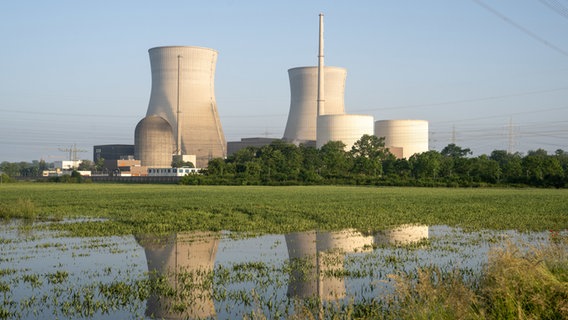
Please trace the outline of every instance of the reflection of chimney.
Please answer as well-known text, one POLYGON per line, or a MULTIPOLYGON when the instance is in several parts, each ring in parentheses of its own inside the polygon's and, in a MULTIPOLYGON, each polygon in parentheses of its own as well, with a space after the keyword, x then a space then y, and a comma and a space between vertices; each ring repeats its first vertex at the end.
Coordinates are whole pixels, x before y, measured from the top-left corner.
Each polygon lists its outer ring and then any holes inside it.
POLYGON ((292 297, 305 298, 317 297, 323 301, 337 300, 345 297, 346 291, 344 277, 335 275, 343 272, 345 255, 347 253, 367 250, 372 248, 373 237, 363 235, 355 230, 346 230, 335 232, 317 232, 313 231, 287 234, 285 237, 290 260, 295 261, 299 264, 298 268, 293 269, 288 288, 288 295, 292 297))
POLYGON ((215 234, 199 232, 197 233, 183 233, 160 237, 156 236, 147 236, 137 237, 139 243, 144 247, 150 276, 155 277, 166 277, 169 285, 176 290, 184 290, 183 301, 177 297, 159 297, 153 294, 147 301, 146 315, 157 318, 172 319, 186 319, 216 317, 211 284, 206 284, 205 279, 213 270, 219 238, 215 234), (181 305, 186 309, 179 311, 171 309, 175 305, 181 305), (191 285, 191 290, 183 289, 183 285, 191 285), (181 279, 187 279, 182 284, 181 279), (184 277, 178 277, 182 273, 184 277))

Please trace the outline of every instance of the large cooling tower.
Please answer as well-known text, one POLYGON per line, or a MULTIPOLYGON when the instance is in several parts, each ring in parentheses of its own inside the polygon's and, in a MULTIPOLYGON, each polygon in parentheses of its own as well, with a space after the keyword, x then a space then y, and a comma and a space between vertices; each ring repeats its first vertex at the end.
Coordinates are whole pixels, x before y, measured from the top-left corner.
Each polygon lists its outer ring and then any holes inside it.
MULTIPOLYGON (((159 116, 165 119, 172 128, 177 153, 179 142, 179 154, 196 155, 197 159, 196 167, 206 167, 210 158, 226 156, 226 143, 218 114, 214 90, 214 77, 218 52, 209 48, 178 46, 149 48, 152 78, 152 87, 147 116, 159 116)), ((142 165, 154 166, 154 164, 146 164, 142 165)))
MULTIPOLYGON (((310 141, 316 141, 317 103, 318 73, 317 67, 297 67, 288 70, 289 75, 291 99, 289 114, 285 130, 283 139, 296 144, 303 143, 310 141)), ((344 114, 344 101, 345 85, 347 69, 338 67, 325 67, 325 107, 324 114, 344 114)))
POLYGON ((135 159, 141 160, 141 165, 145 166, 160 167, 171 167, 172 159, 172 154, 174 150, 174 144, 172 128, 166 120, 158 116, 147 116, 138 123, 135 130, 135 159))
POLYGON ((377 137, 385 137, 385 146, 388 147, 402 148, 402 158, 408 159, 414 154, 428 151, 429 146, 428 141, 428 121, 424 120, 381 120, 375 122, 374 133, 377 137))
POLYGON ((371 135, 373 134, 373 116, 365 115, 352 115, 348 114, 336 115, 328 115, 320 115, 317 120, 317 136, 316 147, 320 148, 328 142, 331 141, 342 141, 345 145, 345 150, 349 151, 356 141, 358 141, 364 134, 371 135))

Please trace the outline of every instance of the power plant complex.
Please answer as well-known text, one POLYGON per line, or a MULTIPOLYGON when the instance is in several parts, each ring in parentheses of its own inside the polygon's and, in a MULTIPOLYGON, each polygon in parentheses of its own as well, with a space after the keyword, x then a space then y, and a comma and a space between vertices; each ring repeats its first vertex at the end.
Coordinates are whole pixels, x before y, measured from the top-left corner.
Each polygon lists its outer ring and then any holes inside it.
MULTIPOLYGON (((151 92, 146 116, 137 125, 135 131, 134 157, 143 167, 162 168, 172 167, 173 160, 190 161, 198 168, 205 168, 211 158, 223 158, 227 156, 227 145, 217 109, 214 87, 215 71, 218 53, 213 49, 189 46, 166 46, 149 49, 152 80, 151 92)), ((373 116, 346 114, 344 100, 347 69, 339 67, 324 66, 323 14, 319 14, 319 49, 317 66, 296 67, 288 70, 290 86, 290 109, 282 140, 298 145, 305 144, 319 148, 331 141, 343 141, 346 150, 350 150, 354 143, 366 134, 385 138, 385 144, 398 158, 408 158, 416 153, 428 151, 428 122, 424 120, 382 120, 374 122, 373 116)), ((250 137, 239 142, 229 142, 229 150, 236 150, 249 142, 255 144, 268 144, 270 139, 255 141, 250 137)))

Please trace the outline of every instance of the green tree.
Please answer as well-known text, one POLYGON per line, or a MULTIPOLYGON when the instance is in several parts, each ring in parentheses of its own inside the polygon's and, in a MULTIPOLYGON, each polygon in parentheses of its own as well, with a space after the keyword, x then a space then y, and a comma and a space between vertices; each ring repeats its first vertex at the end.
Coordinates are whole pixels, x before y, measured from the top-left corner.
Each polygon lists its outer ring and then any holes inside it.
POLYGON ((323 145, 320 149, 320 153, 322 161, 321 173, 322 177, 327 178, 343 178, 347 176, 351 167, 350 158, 348 154, 344 149, 346 145, 340 141, 330 141, 323 145))
POLYGON ((409 162, 411 166, 412 173, 415 177, 419 179, 424 178, 431 178, 436 179, 438 176, 442 155, 438 152, 434 150, 430 150, 419 154, 415 154, 410 157, 409 162))
POLYGON ((500 181, 512 183, 520 182, 523 174, 522 163, 522 156, 518 153, 511 154, 504 150, 494 150, 491 154, 489 158, 497 162, 501 170, 500 181))
POLYGON ((372 176, 377 176, 382 175, 382 161, 388 158, 389 151, 385 148, 384 137, 379 138, 373 135, 364 134, 359 140, 355 142, 351 149, 350 154, 353 159, 353 172, 356 173, 372 176))
POLYGON ((81 160, 81 163, 78 165, 77 170, 82 171, 94 171, 95 169, 95 163, 89 160, 81 160))
POLYGON ((306 183, 316 183, 322 180, 322 178, 319 173, 323 164, 322 160, 318 151, 315 147, 305 145, 304 143, 299 146, 299 150, 302 159, 302 163, 299 176, 300 180, 306 183))
POLYGON ((535 151, 529 151, 522 161, 523 169, 526 175, 526 179, 529 184, 536 185, 557 185, 564 179, 564 172, 557 156, 549 156, 546 151, 542 149, 539 149, 535 151))

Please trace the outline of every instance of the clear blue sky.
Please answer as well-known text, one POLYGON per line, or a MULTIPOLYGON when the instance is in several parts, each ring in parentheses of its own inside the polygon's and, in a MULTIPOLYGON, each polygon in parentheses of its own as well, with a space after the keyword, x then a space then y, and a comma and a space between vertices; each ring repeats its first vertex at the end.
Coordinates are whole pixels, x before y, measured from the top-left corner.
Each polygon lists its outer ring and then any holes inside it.
POLYGON ((215 87, 220 118, 228 141, 257 136, 282 137, 290 104, 288 68, 317 64, 318 13, 325 13, 325 31, 326 65, 347 67, 346 108, 347 113, 371 114, 377 119, 422 119, 430 121, 430 148, 438 151, 451 142, 472 149, 476 155, 513 146, 514 151, 525 152, 541 147, 551 152, 560 148, 568 151, 568 0, 447 0, 269 1, 263 0, 187 1, 29 1, 2 1, 0 14, 0 161, 62 160, 69 155, 58 150, 75 144, 86 151, 79 158, 92 159, 92 146, 96 144, 133 144, 135 127, 147 110, 151 83, 148 49, 155 46, 182 45, 210 47, 219 51, 215 87))

